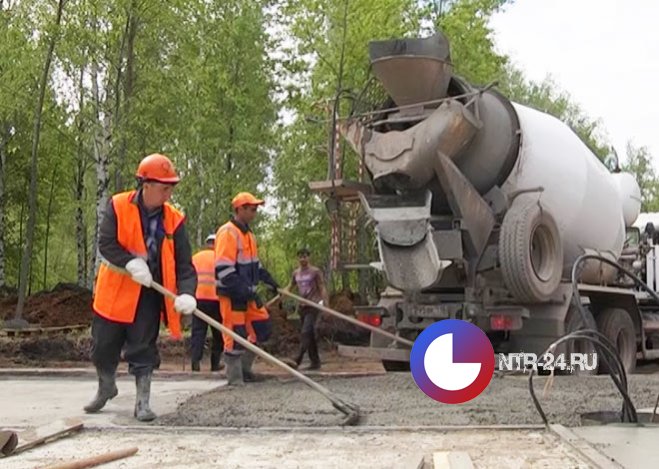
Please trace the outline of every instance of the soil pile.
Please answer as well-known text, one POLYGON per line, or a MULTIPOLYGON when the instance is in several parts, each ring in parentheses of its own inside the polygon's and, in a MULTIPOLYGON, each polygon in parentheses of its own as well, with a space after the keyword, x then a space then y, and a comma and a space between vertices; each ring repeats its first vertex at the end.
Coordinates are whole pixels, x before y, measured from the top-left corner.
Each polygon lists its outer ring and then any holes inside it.
MULTIPOLYGON (((52 290, 35 293, 27 298, 23 317, 33 326, 49 327, 91 324, 92 314, 91 306, 92 300, 92 294, 90 290, 73 284, 64 283, 56 285, 52 290)), ((14 294, 0 301, 0 319, 5 320, 13 318, 17 302, 17 298, 14 294)))
MULTIPOLYGON (((369 343, 370 331, 325 313, 321 313, 317 325, 317 333, 320 338, 325 339, 331 343, 338 343, 348 345, 365 345, 369 343)), ((355 305, 359 305, 363 304, 358 295, 348 291, 344 291, 334 294, 330 299, 330 307, 335 310, 347 316, 355 318, 355 305)))

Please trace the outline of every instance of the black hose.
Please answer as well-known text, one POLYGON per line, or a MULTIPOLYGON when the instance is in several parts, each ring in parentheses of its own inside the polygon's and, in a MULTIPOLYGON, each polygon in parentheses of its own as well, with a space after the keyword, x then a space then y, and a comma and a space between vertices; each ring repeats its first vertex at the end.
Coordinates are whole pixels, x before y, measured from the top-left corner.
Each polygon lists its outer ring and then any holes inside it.
MULTIPOLYGON (((587 330, 579 330, 562 337, 551 344, 543 354, 545 354, 562 343, 573 340, 587 340, 592 342, 600 349, 599 356, 604 356, 609 355, 614 363, 619 364, 618 371, 619 375, 614 373, 612 368, 611 378, 623 398, 623 406, 621 416, 623 422, 638 422, 636 410, 628 394, 626 376, 620 360, 616 360, 617 354, 615 347, 606 337, 597 331, 587 330), (604 349, 605 353, 600 352, 604 349)), ((538 400, 533 387, 534 368, 530 373, 529 382, 529 389, 533 402, 545 425, 549 425, 548 420, 538 400)))
POLYGON ((572 285, 576 295, 578 292, 578 288, 576 272, 576 268, 584 261, 590 259, 598 260, 616 268, 620 271, 624 273, 629 277, 634 280, 637 285, 639 285, 651 295, 655 302, 659 303, 659 295, 655 292, 641 279, 635 274, 623 266, 616 262, 599 255, 591 254, 584 254, 578 258, 573 265, 572 270, 572 285))
MULTIPOLYGON (((632 277, 636 281, 643 283, 639 278, 619 264, 601 256, 592 254, 584 254, 574 261, 571 273, 571 278, 573 293, 571 301, 581 315, 583 326, 578 330, 593 330, 588 328, 589 320, 589 314, 581 302, 578 286, 578 269, 585 260, 592 259, 602 261, 624 272, 632 277)), ((606 355, 602 356, 604 362, 609 370, 613 370, 613 367, 606 355)), ((622 369, 623 367, 621 362, 616 352, 617 360, 614 360, 617 369, 622 369)), ((626 373, 623 378, 626 384, 626 373)))
MULTIPOLYGON (((556 348, 560 343, 577 340, 586 340, 594 343, 597 351, 610 371, 610 376, 623 399, 623 404, 621 412, 621 421, 638 423, 638 418, 636 410, 628 393, 628 385, 626 372, 615 346, 606 336, 595 330, 587 328, 590 321, 589 314, 581 302, 578 286, 578 270, 582 263, 589 259, 598 260, 614 267, 635 281, 635 285, 639 285, 650 294, 657 303, 659 303, 659 296, 644 282, 635 274, 618 263, 599 255, 591 254, 584 254, 577 259, 572 266, 571 277, 573 292, 572 301, 577 308, 582 318, 582 327, 577 330, 562 337, 552 343, 545 351, 543 355, 556 348)), ((545 425, 549 424, 547 417, 538 400, 533 387, 533 378, 535 369, 530 371, 529 382, 529 389, 533 402, 545 425)))

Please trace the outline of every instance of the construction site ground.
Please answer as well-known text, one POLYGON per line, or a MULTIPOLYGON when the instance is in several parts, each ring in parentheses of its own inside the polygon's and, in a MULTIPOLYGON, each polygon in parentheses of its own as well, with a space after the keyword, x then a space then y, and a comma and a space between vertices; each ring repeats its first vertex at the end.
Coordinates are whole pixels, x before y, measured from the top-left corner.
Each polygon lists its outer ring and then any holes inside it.
MULTIPOLYGON (((123 362, 118 377, 119 394, 100 414, 88 415, 81 410, 97 390, 95 372, 89 361, 89 316, 87 292, 70 287, 32 297, 29 321, 67 326, 78 324, 82 327, 67 333, 0 336, 0 428, 21 432, 59 421, 83 421, 84 430, 0 461, 0 468, 30 468, 68 462, 127 447, 139 447, 136 456, 103 465, 109 468, 185 467, 262 468, 279 467, 426 468, 439 466, 420 465, 421 460, 442 452, 466 451, 475 468, 656 467, 659 425, 633 426, 588 425, 581 417, 583 413, 620 410, 622 401, 608 376, 536 377, 536 392, 552 425, 545 427, 532 402, 528 388, 528 375, 495 375, 485 393, 463 405, 445 405, 433 401, 419 390, 409 373, 386 373, 379 362, 341 357, 335 351, 336 343, 364 340, 360 333, 324 319, 321 344, 322 371, 304 372, 345 401, 359 406, 362 418, 357 426, 340 427, 344 416, 321 395, 259 359, 254 368, 267 379, 238 388, 227 386, 223 372, 210 373, 206 355, 200 373, 191 373, 187 340, 171 341, 165 332, 160 340, 162 363, 153 380, 152 407, 159 417, 152 423, 139 423, 133 417, 135 386, 123 362), (64 310, 67 321, 54 321, 47 306, 47 296, 64 310)), ((659 390, 659 364, 647 363, 629 378, 631 398, 638 409, 653 410, 659 390)), ((291 357, 297 346, 297 325, 275 308, 276 340, 266 348, 280 358, 291 357)), ((0 300, 0 315, 7 318, 12 304, 6 299, 4 311, 0 300)), ((343 309, 348 313, 351 305, 344 301, 343 309)))
MULTIPOLYGON (((90 369, 21 369, 22 376, 11 369, 0 370, 0 402, 3 428, 21 430, 37 427, 59 419, 82 419, 85 431, 0 461, 2 468, 41 467, 132 446, 140 448, 136 456, 106 465, 112 467, 310 467, 417 467, 421 457, 439 451, 467 451, 476 467, 598 467, 579 446, 585 446, 601 455, 618 451, 616 459, 627 467, 652 467, 624 460, 635 454, 628 434, 621 435, 629 452, 610 442, 611 429, 583 426, 579 417, 583 412, 618 409, 621 402, 608 377, 556 377, 546 396, 542 393, 548 378, 538 378, 537 390, 551 423, 569 432, 577 442, 545 427, 532 405, 525 376, 495 377, 485 393, 465 405, 454 406, 435 403, 415 387, 409 373, 357 372, 355 377, 346 372, 307 373, 344 400, 359 405, 363 418, 356 427, 339 427, 343 417, 328 401, 302 384, 267 373, 267 369, 258 366, 268 379, 239 388, 227 387, 222 374, 161 371, 154 382, 152 406, 160 418, 146 425, 132 419, 135 389, 133 380, 123 372, 118 379, 119 394, 100 414, 86 415, 81 408, 94 394, 96 383, 90 369)), ((659 374, 630 376, 631 397, 638 408, 653 408, 659 374)), ((634 429, 640 439, 658 438, 659 425, 634 429)), ((656 445, 645 445, 646 459, 656 445)))

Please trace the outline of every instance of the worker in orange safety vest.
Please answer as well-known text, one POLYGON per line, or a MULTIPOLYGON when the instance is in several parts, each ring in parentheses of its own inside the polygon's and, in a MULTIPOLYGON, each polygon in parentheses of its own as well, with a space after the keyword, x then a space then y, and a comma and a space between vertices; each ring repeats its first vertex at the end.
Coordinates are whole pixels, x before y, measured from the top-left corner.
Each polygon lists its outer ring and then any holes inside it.
MULTIPOLYGON (((256 345, 267 340, 271 332, 271 321, 268 313, 256 291, 257 283, 262 282, 275 292, 280 287, 259 261, 256 239, 249 225, 256 218, 258 207, 265 202, 246 192, 241 192, 232 199, 234 214, 229 222, 220 227, 216 234, 215 249, 215 273, 222 317, 224 325, 256 345)), ((246 382, 255 381, 259 378, 251 371, 255 355, 234 341, 230 336, 224 334, 224 358, 227 370, 227 378, 230 385, 240 385, 246 382)))
MULTIPOLYGON (((205 239, 206 246, 192 257, 192 261, 197 273, 197 288, 195 296, 198 304, 198 309, 217 321, 221 323, 220 307, 217 295, 214 269, 215 263, 214 244, 216 237, 214 232, 205 239)), ((208 324, 197 316, 193 316, 191 330, 191 359, 193 372, 200 371, 200 362, 203 356, 203 351, 206 340, 208 324)), ((220 362, 223 346, 223 341, 221 332, 211 326, 212 339, 210 356, 211 366, 211 371, 217 371, 221 369, 220 362)))
POLYGON ((114 195, 108 203, 100 227, 98 245, 102 260, 94 285, 92 333, 92 360, 98 373, 98 388, 96 396, 84 409, 88 413, 99 412, 118 392, 114 379, 123 348, 125 360, 129 363, 129 373, 136 377, 136 399, 134 415, 139 421, 150 421, 156 418, 149 405, 152 371, 160 366, 160 358, 156 343, 162 316, 173 338, 181 339, 180 314, 192 314, 196 307, 195 294, 197 279, 191 259, 191 250, 185 227, 185 216, 168 202, 175 186, 180 180, 170 159, 160 154, 152 154, 141 160, 136 173, 138 189, 114 195), (178 295, 174 301, 166 299, 150 286, 154 280, 178 295))

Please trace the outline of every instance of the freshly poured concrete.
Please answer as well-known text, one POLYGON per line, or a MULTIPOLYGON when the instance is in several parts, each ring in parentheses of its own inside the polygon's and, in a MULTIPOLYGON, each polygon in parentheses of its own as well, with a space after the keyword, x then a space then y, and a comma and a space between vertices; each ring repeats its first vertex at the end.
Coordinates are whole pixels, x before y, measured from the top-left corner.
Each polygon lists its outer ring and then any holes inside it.
MULTIPOLYGON (((460 405, 449 405, 433 401, 419 390, 409 373, 395 373, 384 376, 317 380, 345 401, 356 404, 360 407, 363 416, 361 424, 375 426, 459 425, 528 424, 543 424, 533 404, 528 389, 528 377, 520 376, 495 377, 483 394, 471 401, 460 405)), ((322 396, 300 382, 271 380, 266 382, 250 384, 242 388, 225 387, 188 400, 175 413, 162 417, 160 424, 191 426, 252 427, 309 426, 331 426, 340 424, 343 416, 322 396)), ((603 376, 588 377, 563 376, 554 378, 553 386, 543 398, 544 377, 534 379, 536 392, 550 422, 570 426, 580 425, 580 414, 585 412, 620 409, 622 400, 609 377, 603 376)), ((659 375, 635 375, 629 377, 631 398, 638 408, 653 405, 659 392, 659 375)))
MULTIPOLYGON (((89 378, 12 378, 5 375, 0 381, 0 426, 4 428, 22 428, 39 426, 60 418, 81 418, 86 426, 82 432, 0 461, 2 468, 29 468, 90 457, 110 451, 135 446, 140 448, 136 456, 104 466, 109 468, 186 467, 268 468, 273 467, 385 468, 416 467, 422 457, 436 451, 466 451, 478 468, 500 468, 594 467, 591 462, 554 433, 541 429, 470 429, 455 430, 423 428, 405 429, 396 426, 541 423, 529 399, 526 377, 495 378, 483 395, 464 405, 446 405, 434 402, 421 393, 407 373, 367 378, 325 378, 320 381, 343 398, 361 405, 364 417, 359 427, 321 429, 321 425, 337 426, 343 417, 326 400, 301 383, 272 380, 235 389, 224 387, 225 382, 211 378, 207 380, 157 379, 153 386, 153 408, 161 416, 150 425, 133 420, 134 382, 129 378, 120 378, 118 382, 120 393, 99 415, 85 415, 81 408, 94 394, 96 382, 89 378), (166 427, 166 423, 196 427, 166 427), (262 427, 289 427, 279 430, 269 430, 262 427), (235 429, 251 425, 262 428, 235 429)), ((608 377, 573 378, 557 377, 548 395, 542 398, 543 379, 539 379, 536 388, 552 423, 578 421, 579 412, 618 409, 621 401, 608 377)), ((652 452, 658 434, 641 429, 619 434, 603 427, 583 427, 572 430, 603 453, 630 468, 656 467, 656 457, 652 452)), ((659 376, 630 376, 633 401, 640 408, 653 406, 659 386, 659 376)))

